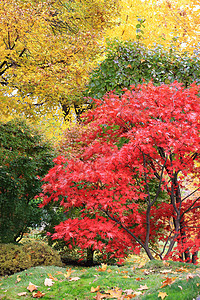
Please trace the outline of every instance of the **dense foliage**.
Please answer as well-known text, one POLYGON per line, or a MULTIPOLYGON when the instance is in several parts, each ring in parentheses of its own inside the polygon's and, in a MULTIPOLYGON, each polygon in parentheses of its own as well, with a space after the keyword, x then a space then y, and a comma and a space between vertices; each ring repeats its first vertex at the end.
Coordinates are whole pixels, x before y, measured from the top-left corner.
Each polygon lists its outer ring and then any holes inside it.
POLYGON ((54 239, 64 239, 67 244, 77 245, 82 248, 89 247, 100 250, 104 249, 108 252, 113 252, 114 257, 124 257, 128 248, 138 252, 141 247, 145 250, 149 258, 153 260, 155 253, 162 259, 172 258, 195 262, 200 243, 199 230, 199 212, 200 200, 196 193, 199 189, 199 182, 196 183, 196 188, 191 194, 187 194, 187 184, 199 175, 199 152, 200 142, 199 133, 200 127, 199 118, 200 106, 198 94, 200 88, 195 84, 186 89, 177 82, 170 85, 163 84, 157 87, 151 83, 131 87, 131 91, 126 89, 124 94, 120 96, 110 93, 101 100, 96 100, 96 109, 87 113, 85 122, 90 126, 90 130, 82 135, 80 141, 88 141, 83 151, 77 159, 70 159, 60 156, 54 161, 55 165, 44 178, 42 207, 52 201, 56 201, 67 210, 73 207, 78 207, 82 210, 81 217, 68 219, 56 227, 56 232, 53 236, 54 239), (168 201, 159 201, 160 191, 166 191, 168 195, 168 201), (157 188, 153 194, 149 193, 152 180, 157 180, 157 188), (162 250, 154 248, 154 242, 158 238, 164 245, 162 250))
POLYGON ((33 267, 41 265, 46 265, 44 266, 53 265, 62 266, 62 263, 60 257, 56 251, 46 244, 38 241, 29 241, 23 245, 19 244, 16 245, 12 244, 0 244, 0 275, 3 276, 8 275, 33 267))
POLYGON ((4 243, 11 242, 15 242, 20 240, 29 227, 39 225, 41 222, 41 218, 43 213, 38 207, 39 200, 35 200, 34 196, 40 192, 41 184, 40 177, 43 177, 53 165, 53 150, 49 143, 45 141, 41 133, 40 133, 25 122, 20 120, 12 120, 12 121, 0 124, 0 241, 4 243))
POLYGON ((163 47, 159 46, 149 49, 141 43, 130 41, 123 42, 115 41, 108 44, 106 55, 105 59, 100 63, 99 67, 95 69, 91 75, 90 80, 85 95, 90 97, 101 98, 106 93, 114 89, 116 93, 121 93, 123 88, 132 85, 141 84, 143 81, 148 82, 152 79, 155 85, 159 85, 163 83, 171 83, 176 80, 186 86, 188 86, 195 81, 199 84, 200 82, 200 61, 198 55, 189 56, 188 53, 184 53, 180 54, 177 50, 173 49, 167 51, 163 47))

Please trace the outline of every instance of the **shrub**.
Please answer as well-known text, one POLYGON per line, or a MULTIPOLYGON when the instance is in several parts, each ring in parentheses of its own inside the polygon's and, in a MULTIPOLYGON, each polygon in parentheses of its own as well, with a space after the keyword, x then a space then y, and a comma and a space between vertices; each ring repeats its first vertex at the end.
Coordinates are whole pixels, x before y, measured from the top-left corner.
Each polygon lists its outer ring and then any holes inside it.
POLYGON ((17 119, 6 123, 0 123, 0 242, 3 243, 18 242, 29 227, 33 227, 38 225, 41 223, 42 211, 38 206, 39 200, 34 200, 34 196, 40 192, 41 182, 39 177, 44 176, 53 164, 52 160, 54 153, 49 143, 45 140, 41 133, 24 121, 17 119))
POLYGON ((39 241, 29 241, 27 242, 21 246, 23 251, 29 255, 31 262, 31 266, 33 267, 41 265, 45 265, 45 266, 49 265, 53 265, 62 266, 62 264, 60 256, 57 252, 48 245, 46 243, 39 241))
POLYGON ((22 247, 19 246, 14 244, 0 244, 0 275, 9 275, 26 269, 31 267, 31 260, 28 254, 29 253, 24 252, 22 248, 22 247))
POLYGON ((24 244, 0 244, 0 275, 8 275, 33 267, 41 265, 53 265, 62 266, 60 255, 53 249, 45 243, 38 241, 29 241, 24 244))

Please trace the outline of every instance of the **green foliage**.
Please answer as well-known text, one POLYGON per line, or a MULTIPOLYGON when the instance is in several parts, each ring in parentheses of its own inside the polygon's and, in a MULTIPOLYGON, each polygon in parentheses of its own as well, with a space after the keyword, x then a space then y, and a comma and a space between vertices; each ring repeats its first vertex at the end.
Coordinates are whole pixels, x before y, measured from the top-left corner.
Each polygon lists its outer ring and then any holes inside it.
POLYGON ((44 265, 46 266, 51 265, 62 266, 61 258, 60 257, 58 253, 50 246, 43 242, 34 240, 25 243, 21 246, 24 252, 28 254, 31 260, 31 266, 35 267, 36 266, 44 265))
POLYGON ((20 246, 12 244, 0 244, 0 275, 9 275, 26 269, 31 267, 31 260, 28 254, 29 253, 24 252, 22 248, 20 246))
POLYGON ((49 266, 51 265, 62 266, 61 258, 57 252, 45 243, 37 241, 30 241, 24 244, 0 244, 0 275, 8 275, 33 267, 42 265, 49 266))
MULTIPOLYGON (((127 41, 125 42, 116 41, 108 43, 106 58, 101 63, 98 68, 94 70, 90 77, 90 81, 84 94, 87 97, 101 98, 106 93, 113 90, 120 94, 122 89, 131 85, 136 85, 144 81, 148 82, 152 79, 155 85, 159 85, 163 83, 170 83, 176 80, 183 83, 186 86, 195 81, 200 84, 200 60, 198 53, 192 57, 186 52, 181 54, 172 47, 170 51, 165 50, 162 46, 156 46, 152 49, 150 49, 138 42, 127 41)), ((143 20, 137 25, 141 27, 143 26, 143 20)), ((142 29, 138 28, 136 29, 140 30, 142 29)))
POLYGON ((49 143, 45 141, 41 133, 40 133, 25 122, 17 119, 6 123, 0 123, 0 242, 4 243, 15 242, 20 240, 29 227, 38 226, 41 222, 42 211, 38 206, 39 200, 34 200, 34 196, 40 192, 41 183, 40 178, 44 176, 53 165, 52 159, 53 157, 53 151, 49 143))

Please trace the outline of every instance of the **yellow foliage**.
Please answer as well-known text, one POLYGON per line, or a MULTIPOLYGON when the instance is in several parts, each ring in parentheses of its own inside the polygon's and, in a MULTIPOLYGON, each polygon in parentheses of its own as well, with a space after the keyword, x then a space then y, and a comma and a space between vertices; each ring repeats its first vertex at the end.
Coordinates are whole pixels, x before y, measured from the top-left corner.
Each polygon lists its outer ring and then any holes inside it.
POLYGON ((70 106, 74 103, 79 101, 77 97, 83 89, 96 60, 103 50, 104 29, 112 25, 113 21, 118 10, 117 0, 111 0, 107 1, 99 0, 93 0, 89 1, 85 0, 66 1, 54 0, 41 1, 35 0, 5 0, 0 2, 0 81, 1 85, 0 94, 0 111, 5 116, 19 114, 36 119, 49 112, 55 112, 60 105, 66 104, 70 106))
POLYGON ((149 47, 153 46, 154 43, 163 45, 168 48, 173 44, 176 47, 183 51, 188 50, 191 54, 200 41, 199 37, 200 25, 200 8, 199 1, 195 0, 142 0, 121 0, 120 3, 123 8, 121 12, 121 17, 115 30, 108 30, 108 36, 112 38, 116 38, 124 40, 130 40, 128 39, 136 40, 136 26, 138 23, 138 17, 144 20, 145 29, 141 28, 144 32, 142 42, 149 47))

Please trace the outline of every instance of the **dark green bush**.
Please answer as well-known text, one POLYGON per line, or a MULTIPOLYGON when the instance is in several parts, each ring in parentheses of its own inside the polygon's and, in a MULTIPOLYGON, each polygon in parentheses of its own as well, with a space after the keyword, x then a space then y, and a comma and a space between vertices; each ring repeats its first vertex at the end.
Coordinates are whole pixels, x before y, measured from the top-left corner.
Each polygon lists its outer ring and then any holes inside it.
POLYGON ((0 244, 0 274, 1 276, 8 275, 24 270, 31 267, 31 260, 28 254, 29 253, 24 252, 22 248, 22 247, 19 246, 14 244, 0 244))
POLYGON ((40 225, 43 211, 38 206, 39 200, 34 200, 34 196, 40 193, 41 184, 40 177, 44 176, 53 165, 52 159, 54 154, 51 146, 44 138, 41 133, 24 121, 16 119, 6 123, 0 123, 0 242, 3 243, 18 242, 22 237, 25 232, 27 232, 28 228, 40 225))
POLYGON ((192 82, 197 81, 198 85, 200 82, 200 59, 198 55, 189 56, 186 52, 181 54, 173 49, 167 51, 161 46, 156 46, 152 49, 149 49, 140 43, 131 41, 121 42, 115 41, 108 44, 105 60, 101 62, 97 68, 92 72, 89 83, 83 96, 89 97, 100 98, 109 91, 114 90, 119 94, 123 88, 132 85, 136 85, 139 83, 148 82, 152 79, 155 85, 177 81, 182 83, 186 86, 190 85, 192 82))

